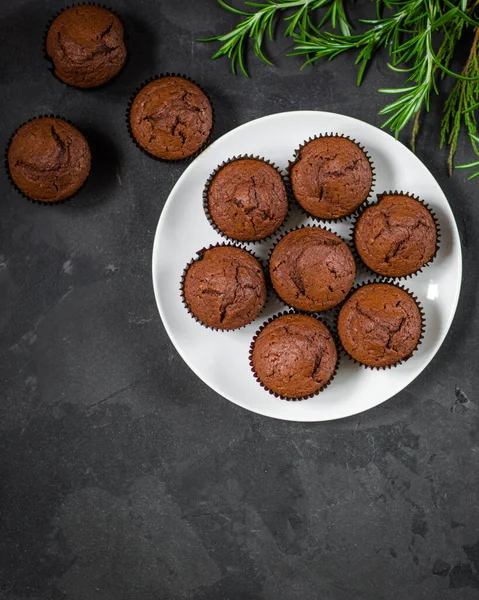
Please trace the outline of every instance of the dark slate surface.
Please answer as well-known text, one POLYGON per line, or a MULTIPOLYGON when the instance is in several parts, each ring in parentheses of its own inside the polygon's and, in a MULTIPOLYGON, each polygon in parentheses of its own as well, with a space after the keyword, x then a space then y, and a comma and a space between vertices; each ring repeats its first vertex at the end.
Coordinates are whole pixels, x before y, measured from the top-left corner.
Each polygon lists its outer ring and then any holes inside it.
MULTIPOLYGON (((458 312, 449 335, 431 366, 401 394, 373 411, 339 422, 312 425, 279 422, 251 414, 212 393, 184 364, 169 341, 155 307, 150 274, 150 258, 155 226, 169 192, 185 166, 157 164, 130 143, 125 125, 125 105, 138 83, 156 72, 183 72, 199 80, 212 96, 218 112, 215 138, 247 120, 272 113, 303 108, 337 111, 380 125, 377 113, 385 100, 375 89, 399 81, 381 64, 375 64, 358 92, 351 56, 299 72, 299 59, 276 58, 281 70, 251 61, 252 80, 231 76, 227 61, 210 62, 211 46, 194 42, 197 36, 224 30, 236 21, 212 0, 111 1, 129 32, 130 61, 119 79, 99 91, 83 92, 64 87, 49 73, 40 47, 46 21, 63 3, 17 0, 1 3, 1 146, 18 124, 36 114, 55 113, 71 119, 87 136, 94 152, 94 170, 85 190, 74 202, 53 208, 38 207, 18 197, 3 174, 0 181, 0 598, 4 600, 42 599, 55 600, 278 600, 475 599, 479 597, 479 449, 477 392, 479 319, 476 305, 479 209, 476 183, 467 181, 463 172, 447 177, 444 151, 439 150, 437 105, 422 128, 418 152, 448 194, 461 234, 464 253, 464 283, 458 312)), ((462 141, 458 158, 470 160, 467 140, 462 141)), ((364 0, 354 9, 364 14, 364 0)))

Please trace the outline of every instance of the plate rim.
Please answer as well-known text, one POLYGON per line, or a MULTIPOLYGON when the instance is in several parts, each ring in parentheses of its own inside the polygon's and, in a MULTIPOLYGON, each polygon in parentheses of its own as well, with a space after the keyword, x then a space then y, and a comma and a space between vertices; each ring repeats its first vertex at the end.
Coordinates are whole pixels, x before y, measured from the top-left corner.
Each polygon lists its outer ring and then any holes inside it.
POLYGON ((162 323, 175 349, 186 364, 200 380, 222 398, 248 411, 266 417, 282 421, 304 423, 317 423, 334 421, 349 418, 370 410, 384 403, 405 389, 417 379, 432 361, 443 344, 445 339, 448 334, 456 313, 462 286, 463 264, 461 240, 455 217, 448 199, 432 172, 416 154, 394 137, 379 127, 361 119, 337 112, 314 110, 293 110, 273 113, 253 119, 231 129, 215 140, 197 157, 191 162, 180 176, 170 191, 161 211, 155 231, 152 253, 151 273, 155 299, 162 323), (172 331, 165 317, 155 276, 157 261, 160 230, 167 215, 167 210, 175 191, 186 177, 196 162, 200 159, 213 147, 231 136, 239 130, 249 127, 260 121, 295 115, 305 115, 309 114, 339 117, 371 127, 387 138, 397 143, 423 165, 429 173, 445 198, 447 206, 451 214, 452 234, 459 240, 458 249, 458 258, 459 284, 454 297, 452 310, 441 337, 427 362, 413 379, 401 390, 389 396, 367 408, 360 408, 356 411, 343 416, 336 416, 324 419, 292 418, 268 414, 259 407, 256 411, 241 401, 225 396, 223 392, 218 390, 215 385, 205 381, 192 364, 186 359, 175 340, 175 335, 172 331))

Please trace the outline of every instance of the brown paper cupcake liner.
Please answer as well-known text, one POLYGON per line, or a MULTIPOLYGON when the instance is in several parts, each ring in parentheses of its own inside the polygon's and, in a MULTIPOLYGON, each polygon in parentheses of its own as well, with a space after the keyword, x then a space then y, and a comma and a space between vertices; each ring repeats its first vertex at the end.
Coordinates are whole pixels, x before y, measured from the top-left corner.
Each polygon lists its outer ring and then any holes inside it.
POLYGON ((292 192, 292 197, 302 213, 306 216, 311 218, 317 222, 331 223, 347 221, 355 215, 361 207, 370 202, 376 182, 376 175, 375 166, 370 155, 364 146, 355 139, 345 134, 331 133, 326 132, 321 134, 314 135, 308 139, 303 141, 294 152, 294 158, 288 162, 287 172, 288 182, 292 192), (367 197, 361 205, 356 210, 349 214, 338 218, 328 218, 318 217, 310 213, 299 203, 294 194, 291 179, 291 172, 293 167, 299 160, 300 151, 310 142, 325 137, 336 137, 345 138, 351 141, 361 149, 365 155, 371 167, 372 177, 371 187, 367 197))
POLYGON ((376 202, 362 206, 354 216, 350 230, 353 253, 363 271, 365 271, 373 277, 379 277, 383 279, 398 281, 412 278, 423 272, 423 269, 432 264, 440 248, 441 236, 441 230, 439 221, 436 214, 428 204, 418 196, 408 192, 394 190, 377 194, 377 198, 376 202), (378 205, 384 196, 389 196, 392 195, 401 195, 406 196, 419 202, 427 209, 434 221, 436 228, 436 248, 434 254, 430 260, 413 273, 401 276, 388 276, 377 273, 363 261, 357 249, 355 242, 355 230, 360 217, 369 208, 378 205))
POLYGON ((290 309, 276 314, 265 321, 256 332, 251 341, 249 351, 249 364, 254 377, 258 384, 264 389, 276 398, 290 402, 294 402, 301 401, 315 397, 321 393, 329 386, 336 376, 340 362, 340 352, 341 348, 337 334, 324 320, 315 313, 308 313, 294 309, 290 309), (312 317, 323 323, 331 334, 337 350, 337 359, 335 369, 330 379, 322 388, 311 394, 297 398, 283 396, 272 390, 265 385, 258 376, 254 368, 253 361, 253 352, 255 343, 259 335, 265 327, 278 318, 292 314, 300 314, 312 317))
POLYGON ((96 2, 79 2, 69 4, 54 13, 47 23, 43 36, 42 43, 44 59, 49 63, 48 69, 56 80, 65 86, 77 90, 88 92, 94 91, 103 88, 116 80, 124 70, 128 63, 130 55, 128 45, 128 35, 120 15, 108 5, 96 2), (124 41, 127 52, 125 62, 117 74, 107 81, 97 86, 85 88, 74 86, 64 81, 57 76, 55 72, 55 67, 53 61, 47 52, 46 47, 47 36, 50 28, 55 19, 62 13, 71 8, 80 7, 83 6, 97 6, 105 9, 109 11, 120 20, 124 28, 124 41))
POLYGON ((426 326, 426 320, 424 310, 417 296, 412 293, 409 289, 392 278, 376 280, 369 280, 365 282, 357 284, 353 287, 348 295, 342 303, 337 307, 338 311, 337 317, 339 318, 339 314, 342 307, 353 294, 358 290, 368 285, 375 284, 389 284, 407 293, 415 302, 419 310, 421 318, 421 332, 418 342, 416 346, 409 356, 400 360, 393 364, 384 366, 373 366, 362 363, 354 358, 346 351, 339 335, 338 326, 336 321, 336 330, 338 338, 339 348, 342 354, 350 360, 360 366, 367 369, 380 371, 394 368, 404 363, 411 358, 413 354, 417 351, 423 340, 426 326))
POLYGON ((294 311, 303 312, 310 315, 319 314, 324 315, 328 314, 342 304, 343 301, 336 306, 330 308, 323 311, 312 311, 314 312, 301 311, 284 300, 274 286, 272 280, 269 267, 271 258, 274 250, 280 241, 289 234, 298 230, 310 227, 315 228, 319 228, 334 234, 337 237, 343 242, 344 242, 351 252, 357 268, 357 261, 350 241, 345 240, 328 226, 316 224, 302 224, 283 232, 275 239, 275 242, 268 255, 267 262, 267 270, 270 284, 272 291, 277 299, 287 307, 294 311))
POLYGON ((73 200, 83 189, 88 181, 91 171, 91 165, 90 168, 90 172, 82 185, 69 197, 61 200, 50 202, 52 201, 45 201, 33 199, 24 193, 15 183, 11 175, 8 162, 8 151, 11 143, 18 130, 25 125, 30 122, 40 118, 50 118, 61 119, 77 129, 83 134, 70 120, 58 115, 50 114, 44 114, 42 115, 38 115, 25 121, 18 126, 9 138, 5 151, 4 160, 5 169, 8 180, 17 193, 25 199, 34 204, 44 206, 57 206, 73 200))
POLYGON ((270 286, 268 280, 266 267, 264 262, 250 250, 242 245, 237 243, 220 242, 216 244, 212 244, 197 251, 195 256, 187 263, 182 273, 180 281, 180 291, 181 301, 189 315, 198 323, 205 328, 222 333, 227 333, 240 330, 249 325, 262 315, 266 307, 270 294, 270 286), (184 292, 184 284, 187 273, 192 264, 202 259, 204 252, 217 247, 233 247, 241 249, 245 251, 258 261, 264 272, 267 291, 267 295, 263 306, 259 313, 252 321, 234 329, 222 329, 213 327, 200 320, 191 310, 186 300, 184 292))
POLYGON ((270 240, 279 232, 283 230, 286 223, 290 215, 292 200, 292 192, 289 184, 289 180, 284 176, 281 170, 276 164, 269 160, 258 155, 248 154, 236 155, 224 161, 210 174, 205 184, 203 191, 203 208, 207 219, 212 228, 222 237, 230 241, 241 243, 256 244, 270 240), (262 162, 274 168, 282 178, 286 190, 288 205, 288 210, 284 219, 279 228, 266 237, 256 240, 240 240, 229 236, 219 229, 212 217, 209 211, 208 204, 208 193, 212 182, 216 175, 226 166, 231 163, 241 159, 250 159, 262 162))
POLYGON ((202 86, 195 80, 184 74, 166 72, 152 76, 142 82, 135 90, 128 102, 126 113, 126 122, 129 135, 134 144, 147 156, 160 162, 170 164, 174 164, 190 162, 198 156, 211 144, 215 125, 215 111, 213 103, 210 96, 202 86), (206 96, 211 106, 212 112, 212 126, 208 137, 201 147, 191 155, 183 158, 169 160, 158 157, 150 153, 139 144, 135 137, 131 128, 130 119, 130 113, 132 105, 137 95, 145 86, 154 81, 164 77, 178 77, 186 80, 197 86, 206 96))

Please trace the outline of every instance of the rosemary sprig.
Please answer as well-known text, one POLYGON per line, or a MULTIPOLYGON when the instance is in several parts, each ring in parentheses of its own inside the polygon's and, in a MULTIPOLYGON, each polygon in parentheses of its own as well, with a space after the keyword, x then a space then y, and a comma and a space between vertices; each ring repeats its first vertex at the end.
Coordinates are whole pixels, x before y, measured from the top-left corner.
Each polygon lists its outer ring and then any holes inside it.
MULTIPOLYGON (((447 143, 449 147, 448 165, 450 174, 452 174, 453 166, 453 158, 456 151, 458 139, 463 121, 468 131, 474 152, 479 155, 478 149, 476 144, 479 140, 475 136, 477 125, 474 109, 479 105, 479 64, 477 54, 477 47, 479 40, 479 29, 477 27, 468 58, 461 74, 465 77, 477 79, 471 81, 463 79, 457 81, 444 106, 444 114, 441 125, 441 146, 447 143)), ((472 163, 472 166, 479 166, 479 163, 472 163)))
POLYGON ((449 29, 460 30, 469 17, 456 5, 444 12, 440 1, 410 0, 397 0, 393 3, 397 9, 393 15, 383 18, 361 21, 369 26, 365 33, 351 36, 341 36, 326 32, 308 33, 304 34, 305 40, 297 41, 294 54, 309 54, 305 64, 310 64, 323 57, 332 58, 345 51, 359 49, 356 62, 359 66, 357 83, 361 85, 365 70, 374 53, 381 47, 387 47, 391 61, 388 65, 394 72, 407 74, 404 87, 382 89, 378 91, 387 94, 399 94, 399 98, 385 106, 379 113, 388 116, 382 127, 389 127, 397 137, 399 133, 412 119, 416 119, 413 135, 413 143, 418 126, 417 118, 423 109, 429 111, 430 99, 432 92, 438 93, 436 78, 438 69, 455 76, 448 68, 458 37, 449 29), (436 56, 433 47, 433 35, 438 32, 447 33, 436 56))
POLYGON ((420 114, 423 107, 429 111, 431 93, 437 90, 435 78, 437 66, 432 43, 432 33, 433 21, 436 15, 436 6, 429 11, 424 10, 422 3, 416 2, 414 8, 419 8, 419 14, 414 10, 404 18, 404 25, 408 34, 406 41, 398 45, 393 52, 393 62, 388 64, 389 68, 399 73, 405 73, 409 74, 406 80, 410 85, 404 88, 392 88, 380 89, 379 91, 386 94, 400 94, 399 98, 382 109, 378 114, 385 115, 390 115, 383 124, 383 127, 389 126, 397 138, 399 133, 409 122, 413 118, 420 114), (412 64, 412 66, 403 68, 398 66, 398 64, 412 64), (415 27, 412 31, 408 28, 411 24, 415 27))
MULTIPOLYGON (((476 135, 477 126, 475 110, 479 108, 479 62, 477 56, 479 40, 479 19, 475 13, 479 0, 375 0, 377 18, 359 21, 362 32, 353 34, 342 0, 265 0, 261 2, 247 1, 243 3, 252 10, 245 11, 234 8, 222 0, 216 0, 225 8, 243 18, 232 31, 206 40, 222 42, 214 57, 229 56, 234 73, 238 67, 246 76, 245 57, 250 41, 256 55, 269 64, 272 64, 265 55, 264 46, 266 36, 273 40, 275 25, 281 15, 288 24, 285 35, 294 39, 293 55, 304 55, 306 66, 324 58, 331 59, 345 52, 357 51, 355 62, 358 66, 357 84, 361 84, 371 60, 380 48, 385 48, 389 56, 388 68, 403 76, 403 83, 397 87, 378 90, 385 94, 399 96, 379 111, 386 117, 383 127, 388 127, 396 136, 412 121, 412 143, 413 149, 419 126, 420 115, 429 112, 432 95, 440 95, 440 81, 446 77, 454 77, 457 82, 445 101, 443 118, 441 124, 441 145, 448 144, 450 148, 448 163, 451 171, 460 131, 463 125, 467 128, 474 151, 479 157, 479 139, 476 135), (469 56, 460 73, 451 72, 450 64, 459 42, 473 30, 474 34, 469 56), (335 32, 326 30, 327 25, 340 30, 335 32)), ((479 160, 466 166, 479 167, 479 160)))
POLYGON ((381 47, 390 47, 390 52, 395 50, 402 22, 407 14, 403 11, 399 11, 394 15, 388 18, 373 20, 364 20, 360 22, 372 25, 365 33, 358 35, 337 34, 315 30, 313 34, 305 30, 301 30, 301 35, 296 36, 296 43, 293 55, 309 55, 303 66, 309 65, 322 58, 332 59, 344 52, 356 49, 360 50, 354 64, 360 65, 356 84, 361 85, 367 65, 374 54, 381 47))
MULTIPOLYGON (((470 168, 479 169, 479 164, 479 160, 467 164, 457 165, 456 169, 468 169, 470 168)), ((477 154, 477 145, 475 145, 479 143, 479 136, 472 134, 470 136, 472 144, 477 154)), ((479 176, 479 170, 476 170, 473 174, 469 176, 469 180, 479 176)))
MULTIPOLYGON (((379 114, 392 114, 382 126, 389 126, 396 136, 414 117, 414 124, 411 142, 413 149, 418 128, 418 120, 422 110, 429 111, 431 93, 439 94, 437 79, 438 71, 442 77, 449 75, 460 80, 468 87, 477 85, 477 81, 466 72, 459 74, 454 73, 448 68, 458 41, 461 37, 464 25, 472 20, 458 7, 447 1, 442 4, 451 6, 446 12, 442 12, 441 3, 419 1, 415 2, 417 12, 411 11, 404 21, 406 41, 395 50, 394 63, 387 66, 396 71, 410 73, 406 81, 410 86, 404 89, 380 89, 384 93, 402 93, 398 100, 382 109, 379 114), (441 35, 442 42, 436 54, 433 48, 433 35, 441 35), (398 68, 398 64, 413 64, 408 68, 398 68)), ((456 148, 455 144, 452 148, 451 160, 456 148)), ((441 133, 445 133, 443 124, 441 133)))
POLYGON ((253 40, 253 53, 271 66, 271 61, 265 56, 264 47, 266 36, 272 41, 274 36, 274 29, 278 15, 282 12, 288 10, 295 11, 284 19, 288 24, 284 36, 291 37, 296 36, 299 31, 307 31, 311 25, 310 14, 320 8, 327 7, 327 11, 322 23, 330 22, 334 29, 338 24, 342 34, 350 34, 350 27, 343 6, 343 0, 268 0, 264 2, 244 1, 245 6, 256 8, 256 12, 248 12, 234 8, 223 0, 217 0, 220 5, 231 12, 244 17, 234 30, 221 35, 200 39, 200 41, 208 42, 217 41, 222 43, 219 49, 211 58, 216 59, 222 56, 227 56, 231 62, 232 71, 236 74, 238 66, 244 75, 249 76, 245 64, 245 56, 248 46, 249 40, 253 40))

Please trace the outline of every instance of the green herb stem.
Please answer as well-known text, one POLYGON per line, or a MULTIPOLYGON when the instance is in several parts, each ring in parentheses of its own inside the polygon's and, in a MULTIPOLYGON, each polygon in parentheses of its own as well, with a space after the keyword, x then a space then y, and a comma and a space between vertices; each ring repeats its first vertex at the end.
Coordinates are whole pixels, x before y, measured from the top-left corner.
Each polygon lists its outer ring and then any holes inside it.
MULTIPOLYGON (((479 0, 376 0, 376 19, 360 20, 358 27, 363 31, 353 34, 343 0, 269 0, 244 2, 247 11, 234 8, 223 0, 217 0, 222 7, 241 18, 237 25, 229 32, 202 40, 220 42, 220 47, 212 58, 228 56, 234 73, 239 69, 247 77, 245 58, 251 43, 255 55, 271 66, 271 62, 265 53, 265 40, 274 38, 275 26, 281 16, 287 25, 285 35, 294 41, 293 55, 304 56, 303 66, 310 65, 322 59, 330 60, 349 51, 357 52, 355 62, 358 67, 357 84, 361 86, 371 60, 381 48, 389 54, 388 67, 404 80, 399 86, 378 90, 383 94, 397 96, 378 112, 386 117, 383 126, 389 128, 396 137, 409 123, 413 122, 411 144, 414 149, 422 116, 429 111, 432 96, 441 94, 441 81, 448 77, 456 79, 454 87, 445 99, 441 129, 441 145, 449 144, 448 166, 451 172, 459 135, 463 124, 469 133, 473 150, 479 157, 479 140, 476 135, 477 125, 475 112, 479 107, 479 62, 477 56, 479 40, 479 20, 476 14, 479 0), (452 72, 450 65, 460 41, 473 31, 473 39, 467 61, 459 73, 452 72)), ((479 160, 467 166, 479 167, 479 160)))

